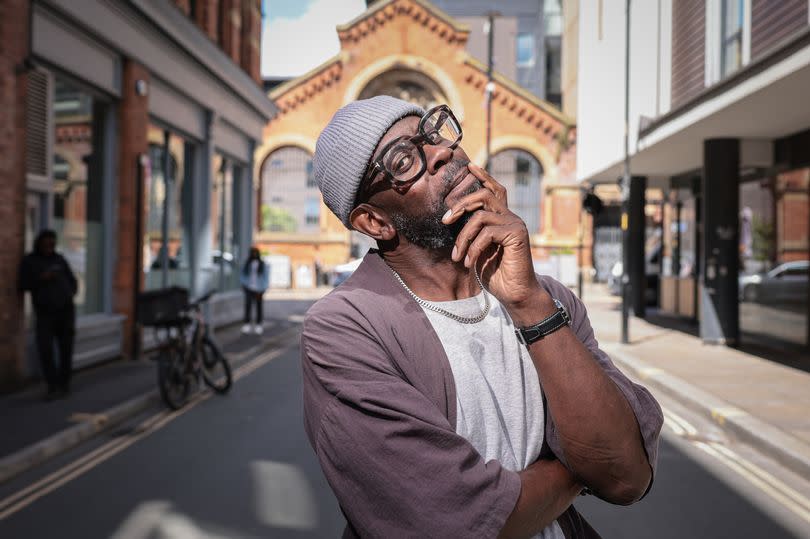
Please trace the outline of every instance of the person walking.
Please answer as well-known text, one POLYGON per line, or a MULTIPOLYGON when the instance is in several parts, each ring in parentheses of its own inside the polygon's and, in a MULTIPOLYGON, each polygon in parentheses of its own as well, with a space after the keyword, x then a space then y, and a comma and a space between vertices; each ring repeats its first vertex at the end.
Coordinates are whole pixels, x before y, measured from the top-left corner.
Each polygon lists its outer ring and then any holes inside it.
POLYGON ((42 373, 48 386, 46 396, 47 401, 69 395, 72 370, 72 361, 75 331, 75 306, 73 300, 78 288, 78 283, 66 259, 56 252, 56 233, 52 230, 47 229, 41 231, 36 238, 33 251, 23 258, 20 268, 19 286, 20 291, 30 291, 36 320, 35 325, 36 342, 42 373), (54 344, 58 350, 58 367, 54 360, 54 344))
POLYGON ((376 240, 377 249, 371 250, 351 277, 307 311, 301 338, 304 422, 312 446, 348 522, 343 537, 530 537, 548 539, 599 537, 572 505, 581 493, 592 493, 608 503, 627 505, 640 500, 652 486, 663 415, 651 393, 622 374, 597 343, 584 304, 562 283, 533 271, 530 235, 524 222, 508 206, 506 189, 481 167, 474 165, 461 147, 462 127, 446 104, 427 110, 386 95, 350 103, 336 113, 317 141, 312 167, 326 205, 348 227, 376 240))
POLYGON ((243 267, 240 280, 245 294, 245 307, 244 322, 241 332, 246 334, 252 331, 258 335, 263 334, 263 295, 269 284, 269 269, 267 265, 261 258, 258 248, 252 247, 248 258, 243 267), (251 314, 255 304, 256 320, 255 325, 251 325, 251 314))

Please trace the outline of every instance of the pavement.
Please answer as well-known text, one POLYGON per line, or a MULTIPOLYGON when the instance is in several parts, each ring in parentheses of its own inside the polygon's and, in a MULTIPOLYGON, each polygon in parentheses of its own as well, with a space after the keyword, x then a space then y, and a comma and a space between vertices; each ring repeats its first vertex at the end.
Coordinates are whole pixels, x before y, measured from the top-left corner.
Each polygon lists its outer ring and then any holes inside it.
MULTIPOLYGON (((751 445, 805 478, 810 479, 810 373, 736 349, 705 344, 693 334, 632 317, 629 330, 631 344, 623 345, 619 343, 620 317, 619 300, 601 286, 589 285, 583 293, 596 335, 602 347, 622 370, 645 385, 655 394, 664 393, 710 419, 730 434, 751 445)), ((0 441, 0 484, 109 429, 159 402, 154 362, 147 360, 116 361, 77 373, 74 379, 74 391, 69 399, 47 403, 42 401, 43 390, 40 386, 0 397, 0 429, 4 434, 0 441)), ((233 365, 237 366, 298 330, 307 306, 329 290, 320 288, 307 291, 281 291, 268 293, 266 311, 277 315, 265 324, 265 334, 261 337, 240 335, 238 325, 216 333, 233 365)), ((793 358, 793 363, 807 370, 810 358, 793 358)))
POLYGON ((647 317, 649 321, 631 317, 628 331, 630 344, 620 344, 620 299, 609 294, 604 286, 590 285, 583 293, 595 334, 601 345, 621 370, 647 387, 654 394, 663 393, 714 422, 726 432, 772 458, 806 479, 810 479, 810 372, 810 354, 799 354, 786 350, 754 348, 756 355, 743 350, 702 343, 695 328, 653 313, 647 317))

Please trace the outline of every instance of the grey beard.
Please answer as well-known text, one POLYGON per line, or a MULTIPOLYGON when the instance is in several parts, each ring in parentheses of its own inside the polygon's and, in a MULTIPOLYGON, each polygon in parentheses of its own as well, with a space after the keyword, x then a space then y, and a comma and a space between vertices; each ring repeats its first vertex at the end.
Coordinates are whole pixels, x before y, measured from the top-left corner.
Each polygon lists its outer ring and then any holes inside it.
MULTIPOLYGON (((442 198, 429 207, 425 216, 409 216, 399 213, 392 214, 392 220, 397 230, 411 243, 423 248, 437 250, 447 249, 454 244, 460 232, 472 216, 472 213, 466 213, 459 219, 449 225, 442 223, 441 219, 449 209, 442 198)), ((463 192, 461 196, 466 196, 481 188, 480 182, 476 182, 463 192)))

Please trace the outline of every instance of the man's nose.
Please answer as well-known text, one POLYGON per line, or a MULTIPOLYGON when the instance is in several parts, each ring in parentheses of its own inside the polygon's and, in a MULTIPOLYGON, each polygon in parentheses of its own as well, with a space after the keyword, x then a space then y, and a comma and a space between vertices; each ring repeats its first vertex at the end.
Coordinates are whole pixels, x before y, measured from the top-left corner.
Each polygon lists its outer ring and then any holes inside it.
POLYGON ((432 175, 437 173, 440 168, 450 162, 453 157, 453 149, 444 146, 434 145, 423 145, 426 157, 427 171, 432 175))

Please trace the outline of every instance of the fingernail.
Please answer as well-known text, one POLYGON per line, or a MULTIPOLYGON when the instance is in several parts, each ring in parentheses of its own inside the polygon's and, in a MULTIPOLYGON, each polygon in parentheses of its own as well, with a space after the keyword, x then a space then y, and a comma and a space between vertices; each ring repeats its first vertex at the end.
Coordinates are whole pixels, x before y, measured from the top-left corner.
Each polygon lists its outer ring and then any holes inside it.
POLYGON ((470 261, 469 256, 465 256, 464 263, 465 267, 469 267, 469 265, 470 261))
POLYGON ((446 213, 443 215, 442 220, 443 221, 444 221, 450 218, 453 212, 452 209, 448 209, 446 213))
POLYGON ((457 246, 454 245, 451 255, 451 259, 455 261, 455 260, 457 256, 458 250, 457 246))

